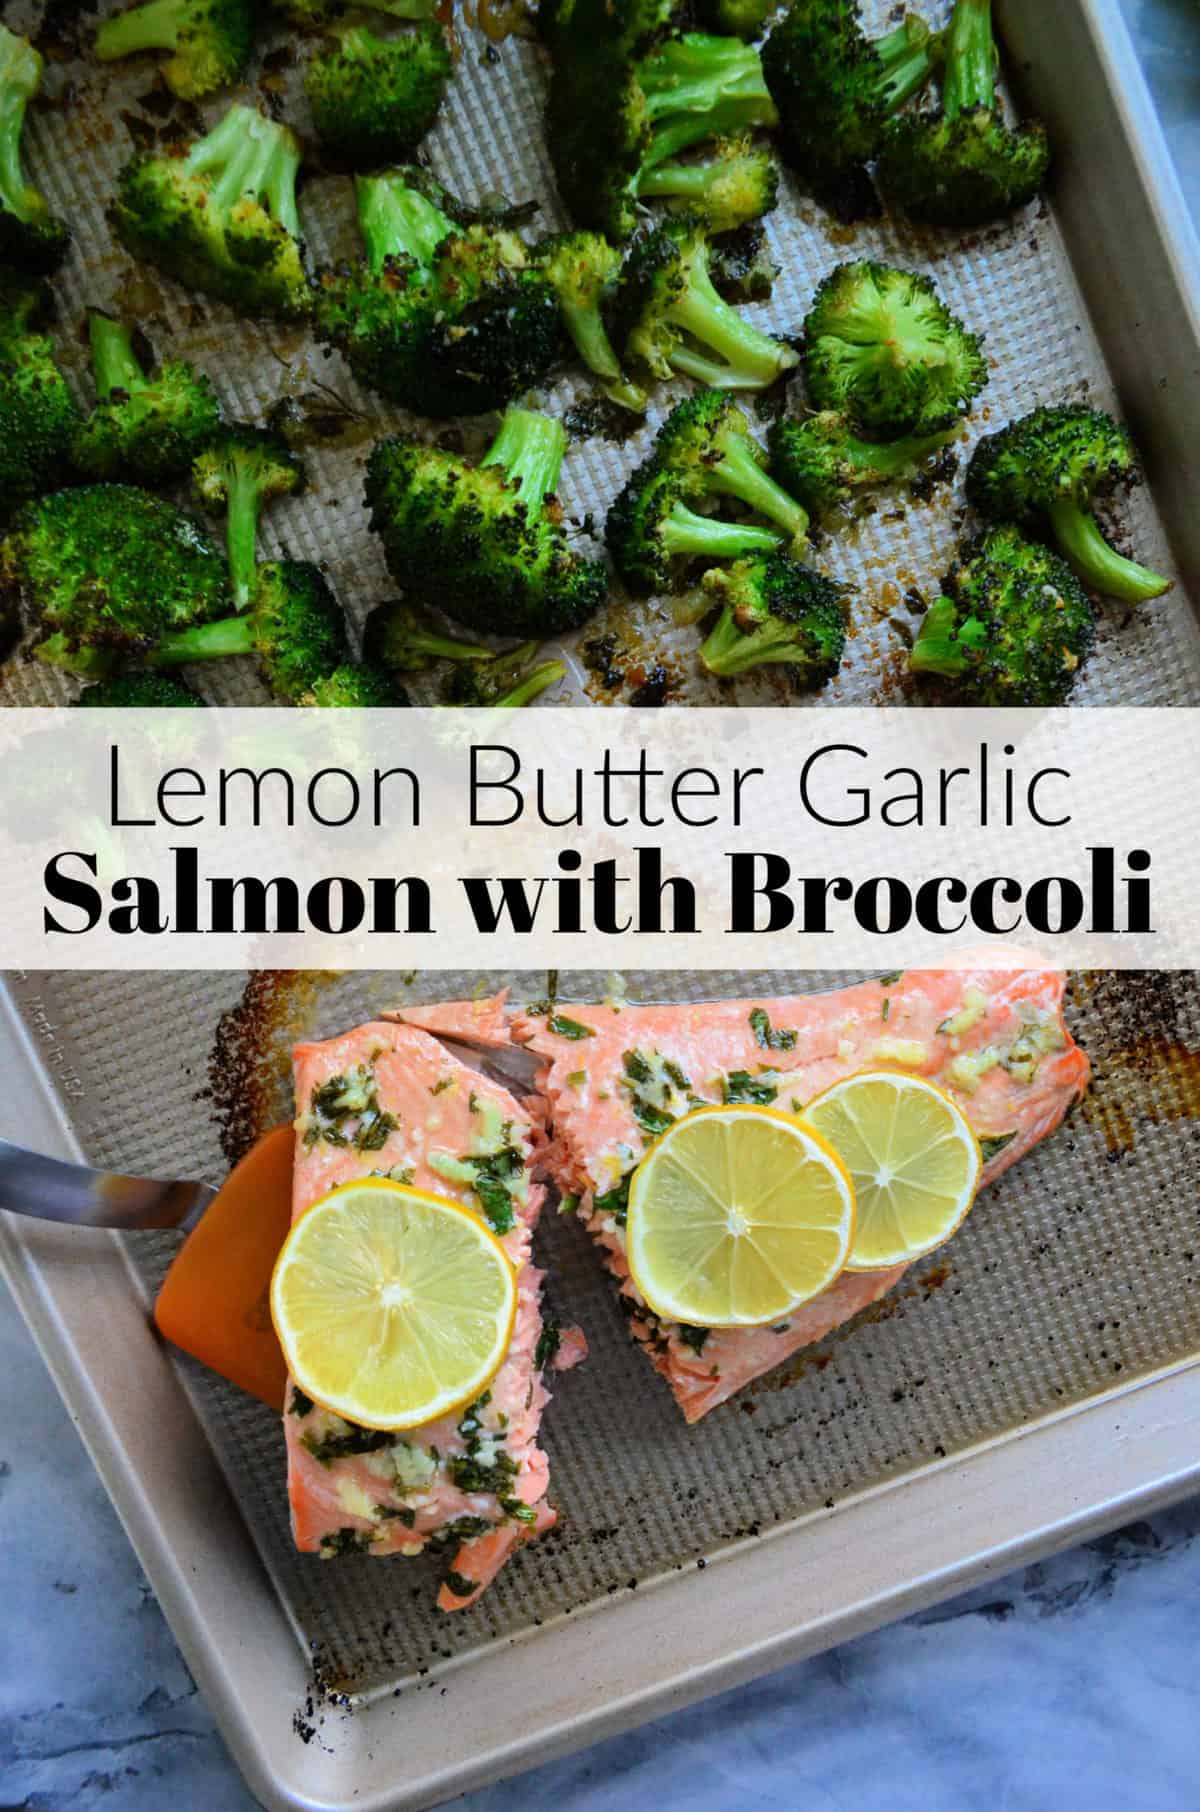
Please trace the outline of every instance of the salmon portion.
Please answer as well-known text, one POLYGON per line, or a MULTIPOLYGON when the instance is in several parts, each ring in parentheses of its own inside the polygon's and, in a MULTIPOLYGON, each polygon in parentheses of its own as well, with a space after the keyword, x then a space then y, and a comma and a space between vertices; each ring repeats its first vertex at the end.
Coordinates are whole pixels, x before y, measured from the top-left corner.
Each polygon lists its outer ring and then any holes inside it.
POLYGON ((1064 976, 1051 970, 993 971, 967 968, 911 972, 822 995, 684 1005, 561 1008, 555 1017, 518 1013, 511 1036, 544 1060, 537 1085, 546 1099, 550 1133, 546 1165, 563 1196, 578 1198, 578 1210, 631 1306, 630 1329, 672 1391, 687 1421, 694 1422, 801 1348, 816 1342, 892 1289, 906 1269, 843 1274, 827 1290, 777 1325, 759 1329, 702 1330, 661 1321, 649 1311, 629 1276, 624 1247, 624 1220, 629 1176, 665 1121, 682 1116, 693 1101, 758 1100, 795 1112, 833 1083, 866 1069, 891 1068, 926 1077, 956 1098, 984 1147, 983 1183, 990 1183, 1054 1130, 1088 1085, 1089 1065, 1063 1020, 1064 976))
POLYGON ((509 1353, 487 1392, 471 1407, 401 1434, 361 1429, 315 1406, 290 1383, 284 1419, 293 1532, 298 1548, 330 1558, 345 1552, 413 1556, 430 1546, 447 1554, 449 1568, 437 1602, 447 1611, 472 1604, 518 1544, 553 1526, 556 1512, 547 1504, 548 1462, 536 1439, 548 1396, 542 1377, 554 1355, 556 1335, 543 1328, 539 1297, 543 1274, 530 1261, 531 1239, 546 1190, 532 1176, 541 1135, 533 1119, 501 1085, 461 1063, 425 1030, 380 1020, 326 1042, 299 1045, 293 1054, 297 1111, 293 1219, 337 1184, 378 1173, 464 1203, 489 1219, 518 1274, 518 1305, 509 1353))

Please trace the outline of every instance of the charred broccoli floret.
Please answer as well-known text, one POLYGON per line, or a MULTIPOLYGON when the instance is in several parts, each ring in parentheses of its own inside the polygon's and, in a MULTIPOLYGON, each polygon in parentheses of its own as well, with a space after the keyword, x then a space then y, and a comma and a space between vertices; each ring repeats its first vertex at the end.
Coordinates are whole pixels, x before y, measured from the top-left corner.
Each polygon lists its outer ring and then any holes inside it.
POLYGON ((250 608, 242 614, 200 624, 161 638, 149 658, 154 669, 168 668, 191 662, 248 654, 255 657, 263 683, 278 697, 294 703, 347 660, 349 651, 343 613, 324 576, 313 564, 285 559, 262 564, 250 608))
POLYGON ((375 708, 407 706, 410 701, 406 691, 383 670, 369 663, 342 663, 331 673, 317 681, 297 702, 300 706, 326 708, 375 708))
POLYGON ((701 660, 708 671, 722 678, 734 677, 763 665, 785 664, 796 686, 816 686, 838 671, 845 643, 845 622, 840 589, 833 581, 779 552, 736 562, 730 569, 714 569, 704 575, 701 588, 706 598, 721 614, 701 647, 701 660))
POLYGON ((630 364, 662 380, 683 373, 710 387, 721 389, 763 389, 800 362, 793 348, 759 331, 720 297, 711 280, 706 235, 695 221, 682 216, 642 234, 628 249, 613 308, 614 342, 630 364))
POLYGON ((209 379, 182 360, 168 360, 147 376, 133 348, 133 329, 94 308, 87 317, 98 403, 77 434, 72 455, 78 468, 90 478, 131 478, 149 485, 162 484, 188 470, 196 456, 215 436, 221 425, 221 407, 209 379))
POLYGON ((405 590, 436 603, 455 618, 484 633, 548 636, 576 628, 600 606, 608 591, 604 565, 572 552, 555 495, 567 438, 560 422, 534 412, 510 407, 486 456, 475 466, 448 452, 397 436, 377 443, 368 465, 366 492, 373 530, 381 535, 390 571, 405 590))
POLYGON ((20 502, 61 479, 78 425, 78 412, 67 383, 57 365, 51 340, 37 328, 45 297, 36 285, 0 275, 0 524, 20 502))
POLYGON ((750 40, 757 38, 775 5, 775 0, 695 0, 694 9, 700 22, 709 30, 741 37, 750 40))
POLYGON ((981 341, 945 306, 929 277, 867 260, 837 266, 820 284, 805 324, 806 376, 810 398, 819 409, 845 413, 860 430, 883 439, 936 433, 955 424, 989 379, 981 341))
POLYGON ((585 365, 602 380, 603 393, 612 401, 636 413, 645 413, 647 402, 645 391, 625 377, 607 330, 604 313, 614 296, 622 262, 622 254, 598 233, 582 231, 545 237, 535 249, 535 259, 557 295, 563 323, 585 365))
POLYGON ((671 34, 672 17, 679 9, 671 0, 619 8, 602 0, 579 0, 552 10, 539 24, 552 49, 553 67, 547 114, 548 139, 559 188, 568 209, 577 222, 622 241, 636 226, 640 187, 647 173, 691 145, 777 122, 775 107, 766 88, 758 51, 733 38, 701 33, 671 34))
POLYGON ((945 39, 946 59, 941 112, 904 117, 891 122, 881 145, 877 174, 886 200, 915 219, 938 225, 965 228, 985 224, 1033 200, 1045 184, 1050 164, 1050 148, 1043 123, 1030 119, 1014 129, 1006 125, 996 90, 997 57, 993 33, 991 0, 958 0, 945 39))
POLYGON ((147 152, 135 156, 121 172, 111 218, 117 235, 132 254, 154 265, 184 285, 214 295, 244 314, 299 319, 309 314, 310 298, 294 189, 301 156, 298 141, 288 127, 249 107, 234 105, 215 128, 180 157, 147 152))
POLYGON ((305 481, 304 466, 299 456, 278 433, 238 423, 224 430, 195 461, 191 470, 196 497, 211 510, 225 509, 228 558, 235 609, 244 610, 254 593, 257 581, 256 551, 258 524, 263 505, 273 498, 298 493, 305 481))
POLYGON ((87 685, 75 701, 76 706, 91 707, 153 709, 171 707, 202 707, 206 702, 182 681, 172 675, 141 671, 132 671, 87 685))
POLYGON ((317 280, 316 318, 318 338, 340 350, 362 381, 415 412, 436 417, 478 413, 501 406, 544 377, 558 351, 558 304, 553 290, 518 234, 501 226, 459 226, 438 203, 436 186, 421 170, 404 168, 357 178, 358 214, 366 249, 366 261, 357 267, 322 271, 317 280))
POLYGON ((6 580, 21 591, 29 618, 48 633, 36 652, 42 658, 75 670, 104 675, 119 657, 133 656, 157 643, 166 632, 222 616, 231 608, 225 562, 197 522, 156 496, 132 486, 100 484, 53 492, 24 505, 0 549, 0 590, 6 580))
POLYGON ((510 652, 481 661, 455 667, 443 690, 443 702, 457 706, 507 709, 528 705, 550 686, 566 677, 565 665, 556 659, 537 663, 538 642, 531 641, 510 652))
POLYGON ((808 522, 806 511, 768 475, 766 456, 753 438, 743 414, 729 398, 718 392, 706 390, 678 405, 664 423, 646 460, 634 471, 609 511, 605 535, 615 564, 631 588, 645 592, 674 590, 682 568, 699 557, 712 562, 804 543, 808 522), (701 512, 732 500, 776 526, 730 521, 701 512))
POLYGON ((39 89, 44 61, 30 43, 0 23, 0 262, 31 273, 49 273, 63 261, 72 237, 65 221, 53 215, 43 196, 25 180, 22 163, 21 142, 27 106, 39 89))
POLYGON ((1016 527, 1007 524, 989 531, 970 545, 945 581, 945 594, 928 609, 909 659, 910 672, 933 675, 954 681, 964 702, 981 706, 1052 706, 1063 702, 1091 645, 1095 626, 1089 600, 1066 563, 1047 548, 1027 541, 1016 527))
POLYGON ((425 612, 406 601, 384 602, 371 611, 364 626, 363 653, 373 664, 397 672, 424 672, 440 661, 471 662, 491 659, 493 651, 484 645, 467 643, 445 635, 425 612))
POLYGON ((431 22, 401 36, 383 37, 364 24, 344 23, 337 27, 307 65, 304 84, 317 134, 325 148, 356 168, 395 162, 409 155, 435 123, 452 71, 452 61, 444 30, 431 22))
POLYGON ((253 46, 255 27, 255 0, 148 0, 144 3, 110 17, 101 25, 95 40, 96 55, 105 63, 145 51, 165 50, 171 53, 162 65, 162 75, 173 92, 185 99, 196 99, 237 80, 248 61, 253 46))
POLYGON ((743 139, 719 142, 714 155, 693 161, 674 159, 657 164, 641 179, 640 192, 645 197, 660 198, 679 203, 715 233, 734 230, 774 210, 778 200, 778 169, 768 150, 743 139))
POLYGON ((775 25, 761 53, 765 77, 780 114, 783 155, 823 201, 842 217, 851 218, 879 209, 865 168, 877 153, 888 119, 925 85, 935 65, 939 44, 920 19, 910 14, 892 32, 872 42, 863 31, 857 0, 794 0, 784 17, 775 25))
POLYGON ((957 427, 922 436, 908 436, 890 443, 869 442, 858 436, 845 416, 826 410, 799 421, 782 418, 773 423, 768 433, 771 471, 780 484, 815 514, 846 508, 853 502, 855 494, 864 487, 881 486, 907 475, 956 436, 957 427))
POLYGON ((1157 597, 1168 589, 1171 581, 1118 554, 1106 541, 1090 510, 1094 501, 1132 484, 1138 476, 1136 451, 1128 431, 1105 412, 1085 405, 1068 405, 1037 409, 979 442, 967 474, 967 499, 984 516, 994 521, 1013 520, 1036 527, 1047 522, 1058 547, 1081 579, 1098 592, 1131 604, 1157 597))

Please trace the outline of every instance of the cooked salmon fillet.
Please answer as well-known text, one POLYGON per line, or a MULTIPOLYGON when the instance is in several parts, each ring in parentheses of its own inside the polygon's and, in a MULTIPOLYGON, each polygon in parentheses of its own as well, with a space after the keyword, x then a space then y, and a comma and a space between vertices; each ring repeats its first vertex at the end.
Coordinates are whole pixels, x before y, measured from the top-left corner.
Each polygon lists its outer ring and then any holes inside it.
MULTIPOLYGON (((530 1263, 531 1239, 545 1191, 530 1175, 540 1134, 532 1118, 501 1085, 464 1065, 423 1029, 377 1021, 325 1042, 302 1044, 293 1052, 297 1110, 293 1219, 337 1184, 378 1173, 466 1203, 489 1218, 518 1274, 518 1306, 508 1355, 486 1394, 472 1407, 401 1435, 359 1428, 315 1406, 291 1383, 284 1416, 294 1537, 299 1549, 329 1557, 346 1552, 415 1555, 430 1546, 447 1554, 450 1566, 437 1603, 446 1610, 469 1606, 495 1576, 517 1544, 553 1526, 556 1514, 546 1502, 549 1466, 536 1438, 548 1396, 542 1376, 554 1355, 555 1333, 544 1331, 540 1307, 541 1272, 530 1263)), ((582 1353, 574 1335, 561 1356, 574 1362, 582 1353)))
MULTIPOLYGON (((897 1068, 931 1079, 958 1100, 984 1146, 984 1183, 993 1181, 1054 1129, 1088 1084, 1089 1066, 1062 1019, 1065 978, 1057 971, 962 969, 911 972, 821 995, 684 1005, 576 1007, 513 1016, 510 1036, 543 1059, 538 1086, 546 1101, 551 1137, 544 1160, 561 1193, 571 1196, 633 1309, 628 1324, 692 1423, 802 1347, 817 1341, 894 1287, 906 1267, 843 1276, 783 1322, 766 1329, 704 1331, 659 1321, 648 1311, 628 1273, 623 1228, 629 1176, 658 1128, 687 1111, 690 1101, 757 1100, 797 1110, 829 1085, 867 1068, 897 1068)), ((432 1018, 465 1037, 474 1011, 482 1042, 497 1043, 498 1008, 461 1003, 432 1018)))

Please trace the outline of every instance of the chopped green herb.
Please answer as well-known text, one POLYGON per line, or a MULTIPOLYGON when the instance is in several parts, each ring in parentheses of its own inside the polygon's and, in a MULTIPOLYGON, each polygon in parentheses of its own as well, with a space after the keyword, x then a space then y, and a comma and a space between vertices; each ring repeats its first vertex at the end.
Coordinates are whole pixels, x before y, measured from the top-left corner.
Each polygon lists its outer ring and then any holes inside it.
POLYGON ((726 1104, 770 1104, 776 1100, 778 1092, 776 1085, 760 1077, 752 1077, 747 1071, 733 1071, 723 1081, 723 1099, 726 1104))
POLYGON ((992 1136, 981 1137, 979 1141, 984 1164, 988 1162, 1003 1149, 1012 1142, 1017 1135, 1015 1131, 1011 1131, 1005 1134, 992 1136))
POLYGON ((453 1086, 455 1078, 452 1073, 439 1079, 436 1084, 430 1088, 431 1095, 436 1096, 453 1086))
POLYGON ((536 1520, 536 1509, 517 1497, 509 1496, 500 1499, 500 1505, 508 1517, 524 1524, 533 1524, 536 1520))
POLYGON ((801 1114, 803 1111, 803 1103, 798 1099, 793 1097, 790 1104, 791 1110, 794 1114, 801 1114))
POLYGON ((689 1324, 679 1324, 678 1333, 680 1340, 698 1354, 702 1353, 704 1346, 709 1339, 710 1329, 689 1324))
POLYGON ((881 985, 886 986, 897 985, 902 979, 904 971, 896 971, 884 975, 879 978, 881 985))
POLYGON ((468 1515, 464 1515, 451 1521, 429 1535, 427 1539, 429 1548, 436 1553, 491 1532, 495 1525, 486 1518, 468 1515))
POLYGON ((631 1177, 627 1174, 613 1189, 594 1198, 594 1210, 601 1214, 611 1214, 619 1225, 625 1225, 627 1217, 629 1192, 631 1177))
POLYGON ((313 1400, 306 1395, 299 1387, 293 1384, 291 1390, 289 1413, 301 1418, 309 1414, 314 1407, 313 1400))
POLYGON ((674 1116, 664 1110, 654 1107, 636 1096, 632 1104, 632 1114, 644 1131, 653 1136, 658 1136, 670 1128, 674 1123, 674 1116))
POLYGON ((579 1070, 570 1073, 566 1078, 567 1084, 573 1088, 579 1088, 585 1085, 587 1081, 588 1072, 585 1070, 579 1070))
POLYGON ((507 1147, 498 1152, 468 1160, 475 1172, 474 1189, 493 1231, 500 1236, 511 1230, 515 1223, 515 1211, 508 1181, 516 1175, 523 1174, 524 1166, 521 1154, 513 1148, 507 1147))
POLYGON ((389 1113, 374 1111, 363 1115, 353 1141, 355 1150, 361 1153, 381 1150, 391 1132, 397 1129, 398 1123, 395 1117, 389 1113))
POLYGON ((756 1006, 749 1014, 749 1023, 754 1033, 757 1044, 763 1049, 776 1050, 790 1050, 795 1048, 798 1034, 795 1029, 786 1029, 774 1030, 765 1009, 756 1006))
POLYGON ((634 1083, 643 1083, 652 1080, 653 1073, 649 1062, 641 1052, 636 1050, 627 1050, 623 1055, 623 1065, 627 1078, 634 1083))
POLYGON ((394 1116, 379 1109, 376 1077, 367 1066, 359 1065, 344 1073, 334 1076, 314 1090, 311 1098, 309 1122, 304 1132, 304 1145, 308 1150, 321 1141, 339 1147, 350 1145, 359 1152, 380 1150, 398 1123, 394 1116), (349 1134, 347 1122, 357 1122, 353 1135, 349 1134))
POLYGON ((346 1423, 347 1433, 329 1433, 319 1437, 307 1432, 302 1438, 302 1444, 318 1463, 327 1466, 338 1459, 351 1455, 372 1453, 392 1444, 396 1436, 390 1431, 364 1428, 346 1423))
POLYGON ((594 1029, 579 1021, 555 1012, 548 1018, 548 1030, 557 1035, 569 1040, 576 1041, 595 1036, 594 1029))
POLYGON ((544 1320, 540 1335, 535 1349, 534 1362, 535 1369, 542 1370, 552 1363, 559 1349, 561 1338, 561 1328, 558 1322, 547 1316, 544 1320))
POLYGON ((505 1490, 519 1471, 519 1465, 508 1453, 501 1451, 491 1463, 485 1463, 471 1453, 453 1456, 446 1462, 454 1485, 464 1492, 487 1492, 498 1496, 505 1490))
POLYGON ((479 1582, 471 1579, 453 1570, 448 1570, 443 1580, 447 1589, 457 1598, 465 1600, 473 1596, 479 1589, 479 1582))
POLYGON ((385 1520, 392 1519, 400 1520, 404 1526, 410 1529, 415 1528, 416 1512, 410 1507, 403 1506, 399 1507, 381 1507, 378 1512, 380 1518, 385 1520))
POLYGON ((372 1533, 345 1526, 322 1537, 319 1550, 320 1558, 325 1559, 336 1558, 350 1554, 367 1552, 374 1538, 372 1533))
POLYGON ((885 997, 882 1003, 881 1014, 881 1019, 885 1022, 889 1019, 891 1002, 889 997, 885 997))
POLYGON ((579 1206, 580 1198, 578 1194, 571 1193, 563 1196, 560 1201, 557 1211, 559 1215, 563 1215, 575 1213, 579 1206))
POLYGON ((411 1166, 396 1165, 385 1171, 377 1170, 371 1171, 369 1175, 392 1181, 405 1186, 412 1186, 415 1176, 415 1169, 411 1166))

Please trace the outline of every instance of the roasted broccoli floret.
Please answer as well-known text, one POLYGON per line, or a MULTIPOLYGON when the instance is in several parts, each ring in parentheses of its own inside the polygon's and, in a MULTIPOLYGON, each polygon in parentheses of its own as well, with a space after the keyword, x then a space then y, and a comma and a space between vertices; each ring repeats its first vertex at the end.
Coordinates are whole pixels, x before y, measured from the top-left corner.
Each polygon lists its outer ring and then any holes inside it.
POLYGON ((53 215, 41 194, 27 182, 22 169, 21 142, 27 106, 39 89, 44 61, 30 43, 0 23, 0 262, 30 273, 49 273, 63 261, 72 237, 65 221, 53 215))
POLYGON ((199 452, 214 438, 221 425, 221 407, 209 379, 182 360, 168 360, 147 376, 133 348, 133 329, 95 308, 87 314, 98 403, 77 434, 72 455, 77 468, 91 478, 130 478, 149 485, 160 485, 186 472, 199 452))
POLYGON ((1038 409, 979 442, 967 473, 967 497, 979 513, 993 521, 1014 520, 1035 528, 1047 524, 1059 548, 1083 582, 1103 594, 1132 604, 1159 596, 1168 589, 1171 581, 1118 554, 1106 541, 1090 509, 1094 501, 1128 487, 1138 478, 1137 455, 1127 429, 1101 410, 1084 405, 1065 405, 1038 409))
POLYGON ((626 255, 613 308, 613 341, 630 364, 662 380, 683 373, 710 387, 722 389, 763 389, 800 362, 796 351, 755 328, 718 294, 711 280, 704 229, 683 215, 639 236, 626 255))
POLYGON ((617 7, 602 0, 580 0, 551 10, 551 19, 538 22, 552 49, 553 67, 547 115, 549 145, 563 201, 577 222, 619 240, 628 238, 636 226, 640 185, 649 171, 695 143, 777 123, 776 110, 766 87, 758 52, 734 38, 697 33, 670 36, 673 3, 617 7))
POLYGON ((361 380, 417 413, 438 417, 479 413, 502 405, 544 377, 559 346, 558 304, 554 292, 517 233, 500 226, 459 226, 436 201, 437 188, 421 170, 403 168, 357 179, 358 214, 366 249, 366 261, 357 267, 323 271, 317 276, 317 337, 340 350, 361 380))
POLYGON ((170 707, 202 707, 206 702, 182 681, 172 675, 141 671, 132 671, 87 685, 75 701, 76 706, 93 707, 152 709, 170 707))
POLYGON ((759 35, 768 17, 775 7, 775 0, 695 0, 694 9, 700 22, 709 30, 753 40, 759 35))
POLYGON ((246 106, 234 105, 216 127, 181 156, 144 152, 134 157, 121 172, 111 218, 118 237, 135 256, 155 265, 184 285, 216 296, 243 314, 298 319, 309 314, 310 296, 294 189, 301 156, 298 141, 289 128, 246 106))
POLYGON ((45 299, 38 285, 0 273, 0 524, 24 500, 51 484, 61 483, 79 421, 77 408, 66 382, 55 361, 53 342, 37 328, 45 299))
POLYGON ((407 692, 384 671, 368 663, 343 663, 331 673, 319 680, 296 703, 306 707, 335 708, 373 708, 407 706, 410 702, 407 692))
POLYGON ((780 116, 783 155, 825 204, 846 219, 879 210, 865 167, 877 153, 888 119, 925 85, 933 69, 940 45, 920 19, 910 14, 894 30, 874 42, 864 34, 857 0, 794 0, 784 17, 775 25, 763 48, 763 71, 780 116))
POLYGON ((929 277, 868 260, 839 265, 821 282, 805 324, 806 374, 809 396, 818 409, 844 412, 865 433, 884 439, 936 433, 955 424, 989 379, 981 341, 944 305, 929 277))
POLYGON ((1091 645, 1095 626, 1089 600, 1066 563, 1047 548, 1027 541, 1015 526, 1007 524, 989 531, 970 545, 945 581, 945 593, 927 611, 908 661, 911 672, 954 680, 964 703, 982 706, 1052 706, 1063 702, 1091 645))
POLYGON ((552 660, 537 663, 538 642, 531 641, 510 652, 479 662, 458 666, 450 676, 443 690, 443 702, 457 706, 507 709, 528 705, 550 686, 565 678, 566 668, 562 661, 552 660))
POLYGON ((397 436, 377 443, 368 465, 366 493, 373 529, 381 535, 390 571, 405 591, 427 599, 479 632, 545 637, 575 628, 596 610, 608 593, 604 565, 571 551, 555 494, 567 438, 560 422, 538 413, 510 407, 486 456, 475 466, 445 451, 397 436))
POLYGON ((725 679, 764 665, 785 664, 796 686, 816 686, 838 671, 845 643, 845 621, 840 588, 833 581, 777 551, 764 556, 740 560, 728 569, 714 569, 703 576, 702 591, 721 614, 701 647, 701 660, 709 672, 725 679))
POLYGON ((1050 147, 1041 121, 1027 120, 1014 129, 1006 125, 996 90, 997 57, 993 33, 991 0, 958 0, 945 39, 946 59, 941 112, 902 117, 890 123, 881 145, 877 173, 886 200, 915 219, 938 225, 965 228, 985 224, 1033 200, 1043 187, 1049 171, 1050 147))
POLYGON ((208 509, 225 509, 228 558, 235 609, 244 610, 254 593, 257 580, 256 552, 258 523, 264 504, 274 498, 299 492, 305 481, 304 465, 298 454, 275 432, 237 423, 224 430, 194 462, 192 472, 195 495, 208 509))
POLYGON ((691 161, 674 159, 657 164, 641 179, 640 192, 645 197, 662 198, 681 204, 715 233, 734 230, 774 210, 778 199, 778 169, 769 151, 744 139, 719 142, 714 155, 691 161))
POLYGON ((149 50, 171 51, 161 71, 170 89, 184 99, 196 99, 237 80, 248 61, 253 46, 255 26, 255 0, 146 0, 146 3, 109 17, 100 27, 94 44, 98 58, 106 62, 149 50))
POLYGON ((849 507, 859 489, 883 485, 906 476, 957 436, 957 427, 922 436, 908 436, 890 443, 869 442, 858 436, 845 416, 826 410, 799 421, 782 418, 773 423, 767 435, 772 474, 783 487, 815 514, 849 507))
POLYGON ((409 155, 434 124, 452 72, 452 61, 444 30, 435 23, 424 24, 408 34, 383 38, 364 24, 342 23, 310 60, 305 71, 305 87, 316 131, 325 148, 356 168, 395 162, 409 155))
POLYGON ((602 380, 603 393, 613 402, 636 413, 644 413, 647 405, 646 391, 625 377, 607 330, 605 312, 614 296, 622 262, 622 254, 598 233, 582 231, 545 237, 535 249, 535 259, 556 293, 564 325, 585 365, 602 380))
POLYGON ((0 548, 0 591, 5 581, 20 589, 30 621, 49 632, 36 651, 42 659, 102 677, 118 659, 147 650, 169 631, 222 616, 232 607, 225 562, 196 521, 156 496, 132 486, 103 484, 56 491, 24 505, 0 548))
POLYGON ((808 526, 807 512, 768 475, 766 456, 753 438, 743 414, 726 395, 706 390, 679 404, 665 421, 646 460, 634 471, 609 511, 605 535, 615 564, 631 588, 644 592, 675 590, 683 567, 698 558, 714 561, 803 544, 808 526), (702 512, 730 499, 775 525, 768 529, 754 523, 729 521, 702 512))
POLYGON ((371 611, 364 626, 363 655, 375 665, 398 672, 424 672, 440 661, 471 662, 491 659, 493 651, 486 646, 464 642, 445 635, 427 614, 408 602, 383 602, 371 611))
POLYGON ((262 681, 277 697, 295 703, 348 659, 349 650, 343 613, 324 576, 313 564, 285 559, 262 564, 250 608, 242 614, 200 624, 161 638, 148 660, 155 669, 169 668, 191 662, 249 654, 256 659, 262 681))

